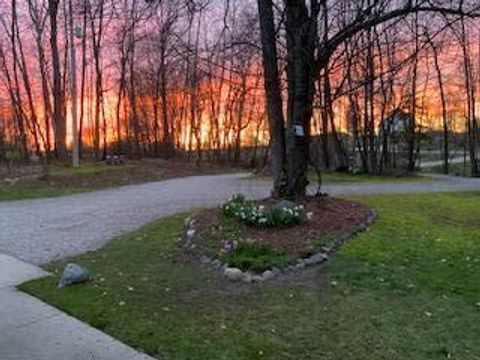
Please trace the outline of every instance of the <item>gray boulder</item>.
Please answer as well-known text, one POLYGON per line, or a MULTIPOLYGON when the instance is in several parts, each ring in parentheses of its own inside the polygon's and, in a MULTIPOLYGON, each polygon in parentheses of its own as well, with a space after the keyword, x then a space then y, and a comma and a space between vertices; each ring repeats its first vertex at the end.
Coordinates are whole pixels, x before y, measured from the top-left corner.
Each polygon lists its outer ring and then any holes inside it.
POLYGON ((265 281, 267 281, 275 277, 275 275, 276 275, 274 271, 270 270, 267 270, 263 272, 262 277, 265 281))
POLYGON ((233 268, 226 268, 224 271, 224 276, 230 281, 238 281, 242 280, 243 276, 243 272, 240 269, 231 267, 233 268))
POLYGON ((90 280, 90 275, 89 271, 85 268, 77 264, 69 263, 65 268, 60 279, 58 286, 63 287, 72 286, 70 285, 77 284, 87 282, 90 280))
POLYGON ((278 202, 273 206, 276 209, 282 210, 284 208, 289 209, 293 209, 296 205, 294 202, 286 200, 282 200, 278 202))

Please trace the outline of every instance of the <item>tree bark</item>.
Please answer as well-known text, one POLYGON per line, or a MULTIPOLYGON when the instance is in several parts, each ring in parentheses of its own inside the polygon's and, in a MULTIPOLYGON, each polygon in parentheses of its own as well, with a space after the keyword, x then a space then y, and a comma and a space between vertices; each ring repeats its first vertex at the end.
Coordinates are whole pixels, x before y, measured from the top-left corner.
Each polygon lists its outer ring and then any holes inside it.
POLYGON ((276 43, 276 35, 272 0, 258 0, 262 45, 264 73, 264 84, 266 93, 267 107, 266 105, 269 123, 272 166, 274 177, 272 196, 276 197, 280 197, 286 194, 286 180, 285 157, 286 159, 284 121, 282 98, 281 93, 280 76, 278 66, 278 59, 276 43))
POLYGON ((55 148, 56 156, 61 159, 65 159, 67 155, 66 140, 66 120, 64 116, 64 95, 62 87, 62 78, 60 64, 60 59, 58 45, 58 36, 57 21, 59 0, 48 0, 48 9, 50 24, 50 44, 52 60, 53 82, 53 118, 54 130, 55 148))

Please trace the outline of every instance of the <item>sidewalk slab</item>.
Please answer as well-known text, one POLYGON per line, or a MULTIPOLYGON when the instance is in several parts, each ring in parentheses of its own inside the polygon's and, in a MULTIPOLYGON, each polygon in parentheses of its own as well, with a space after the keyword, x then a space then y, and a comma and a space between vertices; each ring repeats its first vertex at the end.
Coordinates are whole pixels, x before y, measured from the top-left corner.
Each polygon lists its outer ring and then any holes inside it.
POLYGON ((17 286, 18 285, 29 280, 40 278, 48 275, 49 274, 38 267, 27 263, 10 256, 4 254, 0 254, 0 288, 5 287, 17 286))
POLYGON ((18 290, 14 287, 26 281, 50 275, 48 273, 35 266, 16 259, 7 255, 0 254, 0 360, 152 360, 154 359, 120 342, 98 330, 29 295, 18 290))
POLYGON ((152 358, 135 350, 111 337, 52 307, 29 295, 12 288, 2 288, 0 292, 0 360, 153 360, 152 358))

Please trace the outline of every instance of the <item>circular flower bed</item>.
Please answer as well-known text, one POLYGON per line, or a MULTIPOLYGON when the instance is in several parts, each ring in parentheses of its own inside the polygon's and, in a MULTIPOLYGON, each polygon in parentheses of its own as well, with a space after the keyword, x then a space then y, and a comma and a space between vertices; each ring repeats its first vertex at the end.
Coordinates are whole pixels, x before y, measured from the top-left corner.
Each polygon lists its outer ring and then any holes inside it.
POLYGON ((204 264, 221 271, 227 279, 235 281, 256 282, 266 281, 283 273, 290 273, 300 271, 305 268, 323 263, 345 241, 359 231, 365 230, 376 218, 375 211, 360 203, 332 198, 307 198, 303 204, 267 199, 258 202, 245 199, 242 195, 235 195, 219 209, 210 209, 202 211, 186 221, 182 243, 182 253, 190 258, 198 259, 204 264))

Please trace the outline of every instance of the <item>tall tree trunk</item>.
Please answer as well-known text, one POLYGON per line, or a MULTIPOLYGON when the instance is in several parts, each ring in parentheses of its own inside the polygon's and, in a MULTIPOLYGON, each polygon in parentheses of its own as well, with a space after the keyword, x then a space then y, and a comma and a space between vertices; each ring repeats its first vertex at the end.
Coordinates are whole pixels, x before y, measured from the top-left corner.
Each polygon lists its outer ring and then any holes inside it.
POLYGON ((58 47, 58 34, 57 23, 59 0, 48 0, 48 9, 50 24, 50 44, 52 60, 53 84, 53 101, 54 105, 53 114, 54 133, 55 143, 55 151, 58 158, 63 159, 67 157, 66 138, 66 120, 64 116, 64 95, 62 87, 62 78, 59 52, 58 47))
POLYGON ((318 4, 315 0, 311 2, 310 15, 304 0, 292 0, 286 2, 286 19, 288 62, 287 68, 288 82, 288 101, 286 141, 287 177, 287 196, 298 200, 305 197, 308 178, 310 127, 313 110, 314 84, 314 51, 317 41, 317 26, 318 4))
POLYGON ((280 77, 278 66, 278 59, 276 43, 276 34, 272 0, 257 0, 258 4, 260 21, 262 44, 264 75, 264 84, 266 93, 267 107, 267 113, 269 122, 271 155, 272 161, 272 168, 274 175, 274 183, 272 193, 273 197, 280 197, 286 195, 286 176, 285 159, 286 159, 284 118, 281 92, 280 77))
POLYGON ((443 79, 437 46, 429 39, 430 44, 433 52, 434 63, 437 75, 437 79, 439 88, 439 94, 441 102, 442 108, 443 139, 444 171, 445 175, 449 173, 449 131, 447 113, 447 109, 445 93, 443 79))

